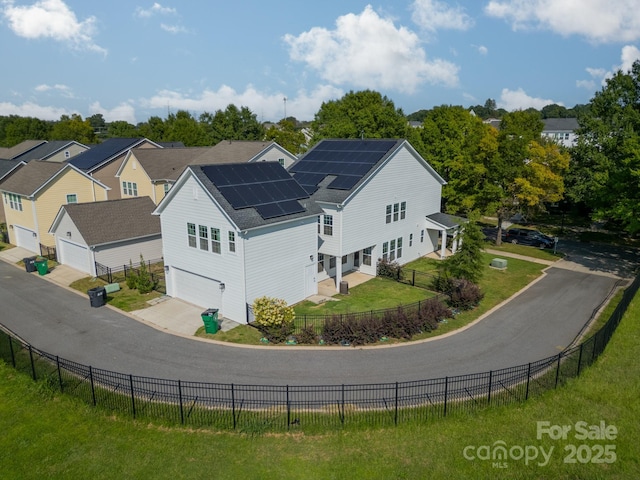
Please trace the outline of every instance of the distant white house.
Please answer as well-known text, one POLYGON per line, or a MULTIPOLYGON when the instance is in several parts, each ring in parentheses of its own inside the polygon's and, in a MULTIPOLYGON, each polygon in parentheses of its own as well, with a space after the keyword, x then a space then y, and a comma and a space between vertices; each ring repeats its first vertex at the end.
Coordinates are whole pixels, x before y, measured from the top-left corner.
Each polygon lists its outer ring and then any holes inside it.
POLYGON ((283 299, 290 305, 317 293, 316 263, 317 259, 317 219, 322 210, 278 162, 263 162, 188 166, 153 212, 160 216, 162 232, 167 294, 205 308, 217 308, 220 315, 240 323, 249 323, 248 307, 257 298, 265 295, 283 299))
POLYGON ((553 140, 566 147, 576 146, 577 138, 576 130, 580 127, 576 118, 550 118, 548 119, 543 119, 544 127, 542 135, 553 140))
MULTIPOLYGON (((355 270, 375 276, 377 259, 385 259, 403 264, 437 250, 444 258, 448 235, 453 236, 459 227, 458 219, 440 212, 442 187, 446 182, 415 150, 406 140, 322 140, 289 169, 293 176, 311 195, 311 199, 323 208, 318 221, 317 231, 319 239, 317 271, 320 280, 333 277, 338 291, 344 272, 355 270)), ((457 246, 455 242, 451 246, 454 251, 457 246)))

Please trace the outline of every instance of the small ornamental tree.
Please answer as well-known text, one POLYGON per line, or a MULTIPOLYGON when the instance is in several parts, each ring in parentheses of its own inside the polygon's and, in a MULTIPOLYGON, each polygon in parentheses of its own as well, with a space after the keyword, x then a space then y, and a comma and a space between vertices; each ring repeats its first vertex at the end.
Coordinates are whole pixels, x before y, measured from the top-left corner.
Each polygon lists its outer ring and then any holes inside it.
POLYGON ((128 288, 132 290, 136 288, 137 288, 138 276, 136 272, 133 267, 131 259, 130 258, 130 262, 128 271, 126 275, 126 283, 128 288))
POLYGON ((274 328, 278 328, 292 324, 295 317, 294 308, 287 305, 285 300, 264 296, 254 300, 253 305, 253 310, 256 324, 269 329, 274 328))
POLYGON ((152 291, 154 287, 154 283, 152 279, 148 268, 142 255, 140 255, 140 266, 139 271, 137 277, 136 285, 138 290, 140 294, 146 294, 152 291))

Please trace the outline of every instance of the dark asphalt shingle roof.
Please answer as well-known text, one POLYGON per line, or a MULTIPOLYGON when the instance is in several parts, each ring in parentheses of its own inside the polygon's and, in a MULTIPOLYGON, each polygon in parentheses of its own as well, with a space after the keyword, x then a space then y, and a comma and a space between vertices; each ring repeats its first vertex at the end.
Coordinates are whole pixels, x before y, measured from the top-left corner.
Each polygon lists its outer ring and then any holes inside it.
POLYGON ((248 141, 224 140, 212 147, 212 153, 214 157, 220 159, 219 161, 225 163, 233 163, 248 162, 257 156, 262 152, 276 143, 273 141, 248 141))
POLYGON ((73 144, 81 145, 74 141, 60 140, 58 141, 49 141, 38 146, 14 158, 17 160, 28 162, 32 160, 39 160, 44 159, 56 153, 65 149, 64 148, 73 144))
POLYGON ((8 160, 0 159, 0 180, 4 178, 4 176, 11 172, 14 169, 20 165, 20 161, 12 160, 8 160))
POLYGON ((69 204, 62 207, 69 216, 86 242, 90 246, 98 245, 161 234, 160 217, 151 214, 155 208, 155 204, 148 196, 87 203, 69 204))
POLYGON ((579 124, 576 118, 550 118, 546 119, 543 119, 544 127, 543 131, 575 131, 579 128, 579 124))
POLYGON ((29 162, 0 183, 0 190, 26 196, 31 196, 48 181, 64 168, 69 166, 65 163, 51 162, 29 162))
MULTIPOLYGON (((320 215, 324 210, 309 198, 299 200, 300 205, 304 208, 303 212, 267 219, 263 219, 256 209, 252 207, 238 209, 234 209, 231 204, 222 194, 202 170, 207 165, 191 165, 186 167, 202 184, 220 206, 232 220, 237 227, 241 230, 250 229, 294 219, 320 215)), ((255 168, 259 168, 261 163, 248 163, 242 167, 255 168)), ((278 163, 274 162, 273 165, 282 168, 278 163)), ((236 163, 234 164, 223 164, 227 165, 240 166, 236 163)))
POLYGON ((86 172, 90 172, 98 168, 118 156, 146 141, 144 138, 110 138, 86 151, 69 160, 69 163, 86 172))
POLYGON ((459 226, 467 221, 464 218, 439 212, 432 214, 427 216, 427 218, 447 228, 453 228, 459 226))
POLYGON ((0 158, 5 159, 13 159, 46 142, 45 140, 26 140, 22 142, 9 148, 0 147, 0 158))

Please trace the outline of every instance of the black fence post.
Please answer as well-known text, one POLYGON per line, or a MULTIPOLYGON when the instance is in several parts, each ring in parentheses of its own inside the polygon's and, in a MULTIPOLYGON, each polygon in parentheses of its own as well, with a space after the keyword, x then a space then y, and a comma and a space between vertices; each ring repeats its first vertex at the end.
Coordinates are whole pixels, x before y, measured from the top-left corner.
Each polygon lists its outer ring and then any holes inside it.
POLYGON ((97 405, 95 391, 94 381, 92 368, 93 367, 89 366, 89 372, 90 382, 92 397, 93 405, 95 406, 97 405))
POLYGON ((489 373, 489 377, 488 396, 488 405, 490 405, 491 399, 492 380, 492 370, 490 370, 489 373))
POLYGON ((559 353, 558 356, 557 366, 555 382, 555 388, 557 388, 559 377, 561 361, 562 353, 559 353))
POLYGON ((527 380, 526 387, 525 400, 527 400, 529 396, 529 389, 531 374, 531 363, 528 364, 527 375, 527 380))
POLYGON ((398 383, 396 380, 395 385, 395 406, 394 419, 394 423, 397 427, 398 421, 398 383))
POLYGON ((287 414, 287 429, 291 428, 290 427, 290 409, 289 390, 289 385, 286 385, 286 394, 287 414))
POLYGON ((232 406, 233 426, 234 431, 237 427, 236 413, 235 400, 235 392, 234 385, 232 382, 231 387, 231 392, 232 406))
POLYGON ((184 419, 183 400, 182 393, 181 380, 178 380, 178 386, 179 400, 180 414, 181 424, 184 424, 184 419))
POLYGON ((32 352, 32 348, 30 344, 28 347, 28 348, 30 359, 32 372, 32 376, 34 381, 36 380, 36 373, 34 361, 32 352))
POLYGON ((444 409, 443 416, 445 416, 446 418, 447 412, 447 407, 448 387, 448 377, 449 376, 445 377, 445 383, 444 402, 444 409))
POLYGON ((59 356, 56 356, 56 360, 57 370, 60 388, 61 394, 63 391, 63 383, 61 373, 61 369, 59 360, 59 356))
POLYGON ((581 343, 580 346, 579 356, 577 370, 577 374, 575 375, 579 376, 580 375, 581 367, 581 362, 582 358, 583 350, 584 343, 581 343))
POLYGON ((340 414, 341 418, 341 424, 344 425, 345 421, 345 386, 343 383, 341 386, 341 410, 340 414))
POLYGON ((415 277, 416 271, 414 270, 412 270, 412 286, 415 286, 415 277))
POLYGON ((136 412, 135 397, 133 383, 132 375, 131 374, 129 375, 130 385, 131 398, 132 404, 132 409, 133 417, 135 420, 136 416, 136 412))

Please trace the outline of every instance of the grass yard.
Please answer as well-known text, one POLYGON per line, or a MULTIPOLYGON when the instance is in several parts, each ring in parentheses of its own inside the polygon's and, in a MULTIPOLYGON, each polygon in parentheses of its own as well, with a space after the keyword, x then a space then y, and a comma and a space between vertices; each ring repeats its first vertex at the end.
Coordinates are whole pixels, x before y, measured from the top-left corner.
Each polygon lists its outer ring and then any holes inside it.
MULTIPOLYGON (((124 311, 128 312, 149 307, 148 301, 163 295, 155 290, 147 294, 141 294, 135 289, 129 289, 124 281, 120 285, 121 290, 116 292, 107 294, 106 298, 106 302, 110 305, 124 311)), ((98 278, 87 277, 71 283, 70 287, 81 292, 86 293, 89 289, 106 285, 106 282, 98 278)))
POLYGON ((0 362, 0 464, 3 478, 16 479, 172 479, 182 478, 251 479, 453 479, 593 479, 624 480, 640 478, 640 403, 638 399, 638 380, 640 371, 640 295, 636 298, 602 357, 578 378, 559 388, 520 404, 484 409, 473 414, 436 419, 424 424, 404 424, 391 428, 362 428, 311 435, 299 431, 286 434, 234 433, 164 426, 103 413, 69 397, 55 393, 45 384, 37 383, 0 362), (576 439, 576 422, 599 426, 602 422, 617 429, 615 438, 608 440, 576 439), (465 458, 477 452, 479 447, 491 448, 498 442, 513 450, 514 458, 498 461, 465 458), (567 438, 554 440, 545 435, 538 439, 537 422, 571 426, 567 438), (518 459, 518 447, 552 452, 545 464, 541 454, 533 460, 518 459), (616 458, 612 463, 592 463, 599 446, 609 445, 616 458), (572 448, 580 449, 581 455, 570 456, 572 448))
POLYGON ((562 251, 562 246, 561 241, 558 245, 557 252, 554 254, 552 249, 542 249, 530 246, 528 246, 503 242, 500 246, 496 246, 493 242, 486 242, 485 249, 497 250, 508 253, 512 253, 544 260, 555 261, 564 257, 564 253, 562 251))

